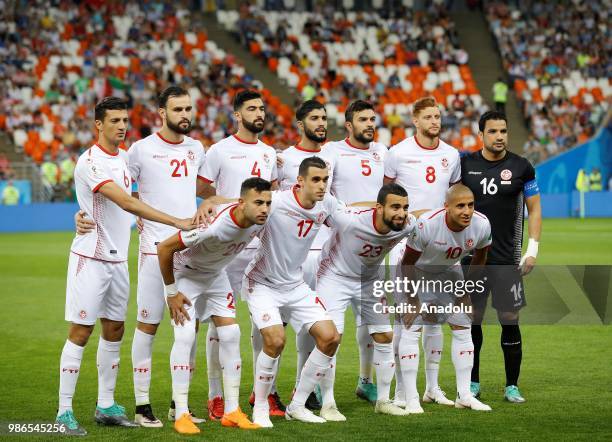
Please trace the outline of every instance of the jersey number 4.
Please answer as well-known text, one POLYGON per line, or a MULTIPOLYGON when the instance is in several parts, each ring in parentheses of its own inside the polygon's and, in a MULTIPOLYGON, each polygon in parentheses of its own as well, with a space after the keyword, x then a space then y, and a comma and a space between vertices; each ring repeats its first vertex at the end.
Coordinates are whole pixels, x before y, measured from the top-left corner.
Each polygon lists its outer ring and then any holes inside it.
POLYGON ((188 176, 188 170, 186 160, 179 161, 178 159, 174 159, 170 161, 170 165, 174 167, 174 171, 173 171, 171 176, 173 177, 177 177, 188 176), (181 175, 180 167, 184 168, 183 169, 183 175, 181 175))
POLYGON ((259 167, 258 166, 258 162, 256 161, 253 165, 251 173, 252 176, 256 176, 260 178, 261 178, 261 171, 259 167))

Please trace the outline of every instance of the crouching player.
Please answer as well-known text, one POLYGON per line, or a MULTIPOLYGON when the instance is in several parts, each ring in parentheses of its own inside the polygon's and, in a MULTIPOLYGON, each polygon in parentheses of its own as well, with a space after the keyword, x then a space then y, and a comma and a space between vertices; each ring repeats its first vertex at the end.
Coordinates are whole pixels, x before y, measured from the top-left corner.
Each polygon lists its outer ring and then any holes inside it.
POLYGON ((422 413, 416 383, 419 360, 419 342, 423 324, 448 322, 452 332, 452 360, 456 373, 457 395, 455 407, 490 412, 490 407, 477 399, 470 393, 470 377, 473 364, 474 348, 471 337, 471 304, 469 294, 471 290, 478 290, 478 281, 470 281, 476 267, 485 265, 488 247, 491 243, 491 229, 489 221, 484 215, 474 211, 474 196, 471 190, 462 184, 455 184, 447 192, 444 208, 423 214, 418 221, 415 235, 409 238, 401 264, 401 273, 415 284, 421 284, 406 301, 406 293, 398 295, 405 301, 400 305, 407 310, 402 316, 403 326, 399 347, 399 359, 406 396, 406 410, 412 413, 422 413), (467 282, 463 280, 460 263, 461 258, 469 253, 473 253, 467 282), (469 281, 472 288, 467 290, 469 281))
POLYGON ((227 205, 208 226, 175 235, 158 244, 159 263, 164 282, 167 301, 174 327, 174 342, 170 356, 173 396, 175 402, 177 418, 174 425, 176 431, 183 434, 195 434, 201 432, 190 418, 188 407, 188 396, 190 377, 189 355, 196 334, 196 321, 212 321, 216 327, 219 339, 219 357, 222 368, 225 403, 224 414, 221 420, 222 426, 255 429, 261 427, 249 421, 238 405, 241 374, 240 330, 235 318, 234 298, 227 275, 223 270, 232 259, 243 250, 259 232, 267 219, 271 203, 271 183, 255 176, 242 182, 238 203, 227 205))

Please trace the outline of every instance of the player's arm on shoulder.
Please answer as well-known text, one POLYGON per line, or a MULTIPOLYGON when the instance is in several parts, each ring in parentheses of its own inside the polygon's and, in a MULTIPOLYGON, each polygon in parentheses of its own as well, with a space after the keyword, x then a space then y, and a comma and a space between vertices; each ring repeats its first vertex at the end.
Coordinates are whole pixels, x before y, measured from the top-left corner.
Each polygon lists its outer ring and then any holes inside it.
POLYGON ((417 219, 421 217, 421 215, 427 212, 431 211, 431 209, 422 209, 420 210, 410 211, 409 214, 412 215, 417 219))
POLYGON ((100 186, 97 190, 110 200, 116 204, 122 209, 137 216, 147 219, 151 221, 158 222, 183 230, 189 230, 194 228, 195 224, 189 219, 182 220, 157 210, 126 193, 113 181, 108 181, 100 186))
POLYGON ((89 233, 95 229, 96 224, 93 220, 89 219, 87 214, 84 210, 80 210, 75 213, 74 217, 77 235, 83 235, 89 233))

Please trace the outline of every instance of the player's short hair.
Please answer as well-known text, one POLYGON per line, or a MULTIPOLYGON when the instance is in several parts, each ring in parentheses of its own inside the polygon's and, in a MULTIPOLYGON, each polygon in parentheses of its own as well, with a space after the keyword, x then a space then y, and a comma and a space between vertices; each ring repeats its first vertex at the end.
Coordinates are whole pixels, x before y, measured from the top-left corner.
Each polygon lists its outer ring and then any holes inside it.
POLYGON ((94 112, 94 119, 97 121, 104 121, 104 119, 108 110, 127 110, 128 106, 127 101, 118 97, 110 96, 104 98, 96 104, 94 112))
POLYGON ((377 196, 377 203, 383 205, 386 203, 386 199, 389 194, 396 195, 402 197, 407 197, 408 195, 405 189, 400 185, 396 183, 390 183, 382 186, 377 196))
POLYGON ((504 120, 507 124, 507 118, 504 112, 496 111, 497 110, 492 110, 484 113, 480 118, 478 123, 479 131, 483 133, 486 126, 486 122, 490 120, 504 120))
POLYGON ((362 100, 355 100, 348 106, 345 112, 345 121, 353 123, 354 114, 366 110, 374 110, 374 105, 368 101, 362 100))
POLYGON ((414 102, 413 107, 413 116, 417 116, 420 112, 427 108, 432 107, 437 107, 438 105, 434 97, 429 96, 418 99, 414 102))
POLYGON ((307 100, 298 107, 296 111, 296 120, 303 121, 308 115, 312 111, 317 109, 321 109, 325 110, 325 106, 317 100, 307 100))
POLYGON ((298 176, 306 177, 308 173, 308 169, 311 167, 322 169, 327 169, 327 165, 326 165, 325 161, 318 157, 312 156, 313 157, 308 157, 303 160, 300 164, 298 171, 298 176))
POLYGON ((246 101, 257 99, 261 99, 262 97, 260 93, 254 90, 249 89, 243 90, 237 93, 234 98, 233 103, 233 107, 234 111, 238 111, 246 101))
POLYGON ((248 191, 252 189, 259 193, 266 191, 271 191, 271 182, 268 181, 259 177, 251 177, 242 182, 240 192, 240 196, 244 197, 248 191))
POLYGON ((158 99, 158 108, 166 108, 169 98, 182 96, 189 95, 189 92, 185 89, 177 85, 173 85, 166 88, 159 94, 158 99))

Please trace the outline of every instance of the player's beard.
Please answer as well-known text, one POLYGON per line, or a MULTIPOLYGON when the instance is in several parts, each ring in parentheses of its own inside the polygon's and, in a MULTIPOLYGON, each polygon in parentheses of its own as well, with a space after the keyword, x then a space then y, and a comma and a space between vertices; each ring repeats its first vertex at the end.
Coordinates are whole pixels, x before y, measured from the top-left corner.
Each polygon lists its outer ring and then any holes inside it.
POLYGON ((365 134, 365 130, 354 134, 355 139, 361 143, 366 144, 367 144, 373 141, 375 132, 374 133, 373 131, 371 136, 365 134))
POLYGON ((254 134, 258 134, 263 131, 264 127, 263 120, 256 120, 252 122, 251 122, 244 119, 242 121, 243 126, 249 131, 254 134), (261 121, 261 126, 257 126, 255 122, 258 122, 261 121))
POLYGON ((310 140, 316 143, 323 143, 326 139, 327 129, 324 129, 324 134, 322 137, 317 135, 314 131, 309 130, 308 128, 304 127, 304 135, 310 140))
POLYGON ((485 147, 486 149, 494 154, 498 155, 507 149, 507 144, 505 143, 504 142, 502 147, 498 146, 493 143, 485 147))
POLYGON ((430 129, 426 130, 424 130, 423 133, 425 136, 431 139, 433 139, 439 137, 441 129, 437 129, 436 131, 433 131, 430 129))
POLYGON ((405 226, 406 218, 404 218, 404 220, 399 226, 395 223, 394 223, 392 218, 387 218, 383 216, 383 223, 393 231, 399 231, 403 230, 405 226))
POLYGON ((192 130, 193 126, 191 121, 187 120, 186 119, 182 120, 177 124, 168 119, 167 122, 167 127, 174 132, 185 135, 189 133, 192 130), (185 127, 181 127, 180 124, 184 122, 188 122, 188 125, 185 127))

